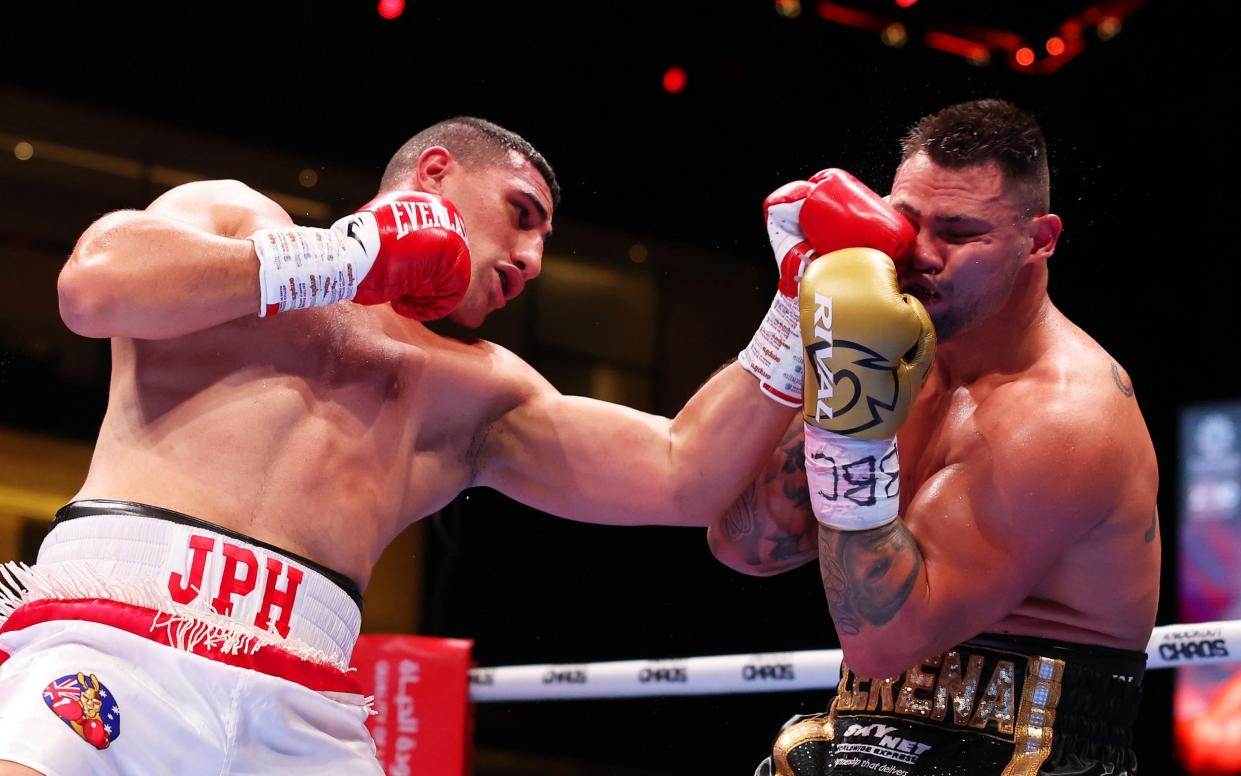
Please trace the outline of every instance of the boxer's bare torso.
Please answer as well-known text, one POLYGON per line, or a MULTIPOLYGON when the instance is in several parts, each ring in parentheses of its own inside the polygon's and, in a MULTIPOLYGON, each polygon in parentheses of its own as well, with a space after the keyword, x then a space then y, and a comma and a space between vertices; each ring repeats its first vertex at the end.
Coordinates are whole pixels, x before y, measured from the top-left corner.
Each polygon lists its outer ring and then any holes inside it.
POLYGON ((486 342, 470 344, 439 336, 383 306, 338 305, 265 320, 246 318, 172 340, 114 340, 110 398, 87 480, 77 497, 131 500, 184 512, 316 560, 364 584, 380 551, 407 524, 440 508, 471 483, 485 426, 519 401, 526 371, 514 356, 486 342))
POLYGON ((952 563, 940 576, 941 584, 976 589, 974 604, 961 599, 962 611, 952 629, 966 639, 972 623, 979 631, 1018 634, 1138 650, 1146 647, 1158 599, 1160 544, 1154 505, 1158 479, 1153 449, 1127 374, 1088 336, 1052 308, 1037 340, 1042 347, 1034 363, 1016 373, 989 373, 975 380, 953 381, 950 370, 937 363, 911 417, 899 434, 902 469, 902 514, 928 565, 952 563), (1057 487, 1038 493, 988 492, 988 483, 953 479, 983 458, 999 473, 995 484, 1020 480, 1009 468, 1043 469, 1042 482, 1054 471, 1057 487), (961 483, 982 494, 978 510, 953 511, 961 483))

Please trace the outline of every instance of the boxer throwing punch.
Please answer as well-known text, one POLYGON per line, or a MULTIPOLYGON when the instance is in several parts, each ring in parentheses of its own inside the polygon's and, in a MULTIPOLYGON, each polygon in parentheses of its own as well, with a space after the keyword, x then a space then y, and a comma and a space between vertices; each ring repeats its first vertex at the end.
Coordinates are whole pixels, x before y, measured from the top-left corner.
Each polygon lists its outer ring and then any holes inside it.
MULTIPOLYGON (((111 393, 88 476, 75 501, 61 511, 32 568, 8 566, 0 612, 0 773, 160 773, 169 762, 196 763, 209 772, 378 773, 361 695, 346 668, 360 624, 359 597, 381 552, 393 537, 470 486, 489 486, 546 512, 572 519, 618 524, 706 524, 753 479, 801 404, 801 361, 795 292, 801 261, 788 261, 771 312, 737 362, 716 373, 672 420, 581 397, 564 396, 518 357, 491 343, 439 337, 419 321, 446 315, 471 328, 519 294, 538 275, 560 193, 550 166, 525 140, 489 122, 462 117, 416 134, 390 161, 375 200, 327 229, 300 228, 272 201, 236 181, 199 182, 169 190, 144 210, 107 214, 84 232, 60 277, 61 316, 80 335, 112 338, 111 393)), ((867 202, 843 210, 826 201, 805 217, 843 242, 897 251, 886 229, 867 230, 867 202)))

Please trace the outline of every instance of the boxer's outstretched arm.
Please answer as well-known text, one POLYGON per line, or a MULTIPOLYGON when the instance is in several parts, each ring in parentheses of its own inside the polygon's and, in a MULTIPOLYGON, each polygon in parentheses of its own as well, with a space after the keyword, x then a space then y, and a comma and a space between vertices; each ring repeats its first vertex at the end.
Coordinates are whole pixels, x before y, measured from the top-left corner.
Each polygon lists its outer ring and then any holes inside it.
MULTIPOLYGON (((919 660, 992 628, 1024 602, 1069 546, 1110 516, 1153 507, 1157 482, 1156 463, 1141 418, 1098 400, 1042 402, 1039 422, 1016 422, 1017 410, 1039 405, 1040 391, 1027 387, 1009 401, 990 400, 1004 409, 976 413, 978 435, 967 449, 961 450, 918 490, 901 518, 871 530, 843 531, 819 525, 819 564, 829 608, 850 666, 861 675, 888 676, 902 672, 919 660)), ((1124 524, 1107 530, 1133 530, 1135 548, 1159 552, 1139 539, 1144 527, 1124 524)))
POLYGON ((696 393, 673 420, 590 398, 561 395, 529 367, 510 355, 512 371, 522 373, 526 387, 513 406, 480 431, 472 454, 473 484, 492 487, 545 512, 581 521, 614 524, 706 525, 732 504, 771 456, 795 411, 764 396, 755 378, 734 363, 720 370, 696 393))
POLYGON ((769 459, 759 476, 744 489, 740 497, 722 514, 710 522, 707 533, 709 547, 718 560, 733 569, 753 576, 769 576, 803 566, 817 557, 817 523, 811 509, 809 491, 806 479, 803 443, 803 421, 797 417, 789 427, 776 451, 769 459))
POLYGON ((121 210, 103 216, 84 231, 57 282, 61 316, 70 329, 83 336, 161 339, 197 331, 247 315, 255 315, 259 308, 258 260, 252 242, 244 238, 259 228, 291 225, 290 216, 273 201, 237 181, 208 181, 186 184, 166 192, 143 211, 121 210))

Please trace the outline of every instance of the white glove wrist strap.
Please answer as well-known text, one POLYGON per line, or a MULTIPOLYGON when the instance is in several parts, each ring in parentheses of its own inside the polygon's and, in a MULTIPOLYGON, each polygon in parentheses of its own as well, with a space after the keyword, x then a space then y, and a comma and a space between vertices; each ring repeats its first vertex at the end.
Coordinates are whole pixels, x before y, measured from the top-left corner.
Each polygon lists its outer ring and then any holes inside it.
POLYGON ((260 317, 288 311, 332 304, 353 298, 357 292, 357 286, 369 271, 373 262, 357 240, 345 236, 335 229, 290 226, 284 228, 259 230, 248 238, 254 243, 259 262, 260 317))
POLYGON ((813 511, 819 523, 833 529, 847 531, 866 530, 883 526, 896 519, 899 511, 899 456, 895 437, 877 440, 858 439, 830 432, 810 423, 805 423, 805 446, 806 468, 813 511))
POLYGON ((800 316, 797 300, 777 292, 767 313, 748 346, 739 353, 738 363, 757 378, 763 393, 778 403, 793 407, 802 407, 803 366, 802 345, 800 331, 800 316))

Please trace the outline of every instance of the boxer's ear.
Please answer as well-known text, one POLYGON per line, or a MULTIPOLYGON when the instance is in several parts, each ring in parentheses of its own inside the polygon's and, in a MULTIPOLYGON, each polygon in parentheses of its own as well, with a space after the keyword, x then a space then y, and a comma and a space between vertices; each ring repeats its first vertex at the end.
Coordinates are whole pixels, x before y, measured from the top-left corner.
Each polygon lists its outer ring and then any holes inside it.
POLYGON ((458 163, 452 152, 441 146, 432 146, 422 152, 415 167, 414 176, 414 186, 415 190, 441 195, 444 179, 452 169, 458 163))
POLYGON ((1045 214, 1031 219, 1029 233, 1032 240, 1031 254, 1039 259, 1044 261, 1050 257, 1054 252, 1063 227, 1060 217, 1054 214, 1045 214))

